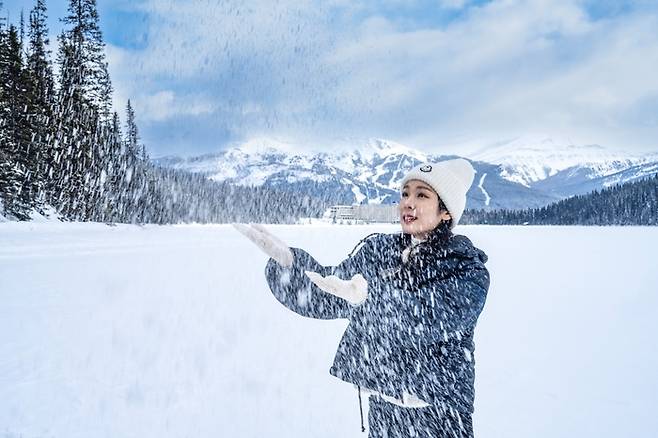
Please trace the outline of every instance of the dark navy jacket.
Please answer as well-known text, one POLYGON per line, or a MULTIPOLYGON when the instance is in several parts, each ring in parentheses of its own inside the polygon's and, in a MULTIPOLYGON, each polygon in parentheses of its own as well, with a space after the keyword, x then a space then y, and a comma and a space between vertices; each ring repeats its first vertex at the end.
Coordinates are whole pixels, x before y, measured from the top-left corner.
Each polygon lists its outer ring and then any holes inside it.
POLYGON ((453 234, 448 228, 440 227, 430 234, 429 238, 415 247, 407 263, 402 263, 401 252, 411 244, 411 236, 407 234, 379 234, 365 240, 355 254, 334 267, 324 267, 302 249, 291 248, 294 258, 293 267, 283 268, 271 258, 266 267, 266 276, 274 296, 288 308, 303 316, 324 319, 348 318, 350 322, 340 342, 330 373, 344 381, 400 399, 403 391, 413 394, 432 405, 451 407, 463 412, 473 413, 474 391, 474 352, 473 335, 477 320, 483 308, 489 286, 489 273, 485 266, 487 255, 473 245, 467 237, 453 234), (318 288, 305 274, 306 269, 326 276, 335 275, 347 281, 359 272, 368 282, 368 297, 363 304, 355 306, 318 288))

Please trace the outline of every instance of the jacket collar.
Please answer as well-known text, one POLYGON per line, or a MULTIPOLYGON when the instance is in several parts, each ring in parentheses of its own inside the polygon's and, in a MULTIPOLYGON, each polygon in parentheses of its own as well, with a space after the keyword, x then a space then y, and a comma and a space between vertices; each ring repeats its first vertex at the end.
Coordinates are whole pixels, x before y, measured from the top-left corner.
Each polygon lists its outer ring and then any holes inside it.
MULTIPOLYGON (((453 235, 451 230, 444 221, 434 229, 429 233, 425 241, 421 242, 421 245, 425 245, 437 248, 445 245, 450 240, 453 235)), ((412 235, 407 233, 402 233, 401 244, 401 249, 403 250, 410 246, 412 242, 412 235)))
MULTIPOLYGON (((483 263, 487 261, 488 257, 483 251, 474 246, 468 237, 461 235, 454 234, 448 226, 443 223, 429 233, 427 239, 418 245, 418 254, 427 253, 429 251, 442 258, 450 256, 461 258, 479 258, 483 263)), ((400 251, 402 251, 411 245, 411 234, 402 233, 400 241, 400 251)))

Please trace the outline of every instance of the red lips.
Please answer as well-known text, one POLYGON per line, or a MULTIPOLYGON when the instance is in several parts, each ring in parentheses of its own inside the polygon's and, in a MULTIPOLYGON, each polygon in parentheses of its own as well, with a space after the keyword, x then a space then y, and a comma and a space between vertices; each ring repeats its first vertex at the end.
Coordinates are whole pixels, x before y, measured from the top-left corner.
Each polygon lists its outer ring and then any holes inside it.
POLYGON ((404 214, 402 219, 405 224, 408 224, 412 222, 417 219, 415 216, 411 215, 404 214))

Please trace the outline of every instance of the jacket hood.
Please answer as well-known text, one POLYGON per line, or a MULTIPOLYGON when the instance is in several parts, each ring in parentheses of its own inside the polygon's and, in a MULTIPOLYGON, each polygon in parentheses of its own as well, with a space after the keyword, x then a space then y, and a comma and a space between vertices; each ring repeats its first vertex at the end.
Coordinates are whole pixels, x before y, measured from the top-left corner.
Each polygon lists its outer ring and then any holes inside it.
POLYGON ((483 263, 487 262, 488 258, 487 254, 482 250, 474 246, 470 239, 463 235, 453 235, 453 237, 449 240, 447 249, 448 253, 452 253, 467 258, 479 259, 483 263))

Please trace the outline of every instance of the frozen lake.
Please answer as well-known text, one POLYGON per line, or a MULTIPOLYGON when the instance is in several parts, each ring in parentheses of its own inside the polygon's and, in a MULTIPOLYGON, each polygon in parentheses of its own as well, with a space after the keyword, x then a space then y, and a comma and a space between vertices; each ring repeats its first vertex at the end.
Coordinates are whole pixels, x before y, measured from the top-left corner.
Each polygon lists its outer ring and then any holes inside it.
MULTIPOLYGON (((267 257, 230 226, 107 226, 102 224, 0 223, 0 438, 9 437, 291 437, 361 437, 357 391, 327 373, 347 320, 320 321, 303 318, 282 307, 269 292, 263 273, 267 257)), ((476 331, 476 399, 474 423, 477 438, 524 438, 658 436, 658 262, 658 227, 553 227, 459 226, 454 232, 466 235, 490 257, 491 289, 476 331)), ((324 264, 337 264, 361 238, 372 232, 398 232, 398 226, 275 225, 268 228, 292 246, 304 248, 324 264)))

